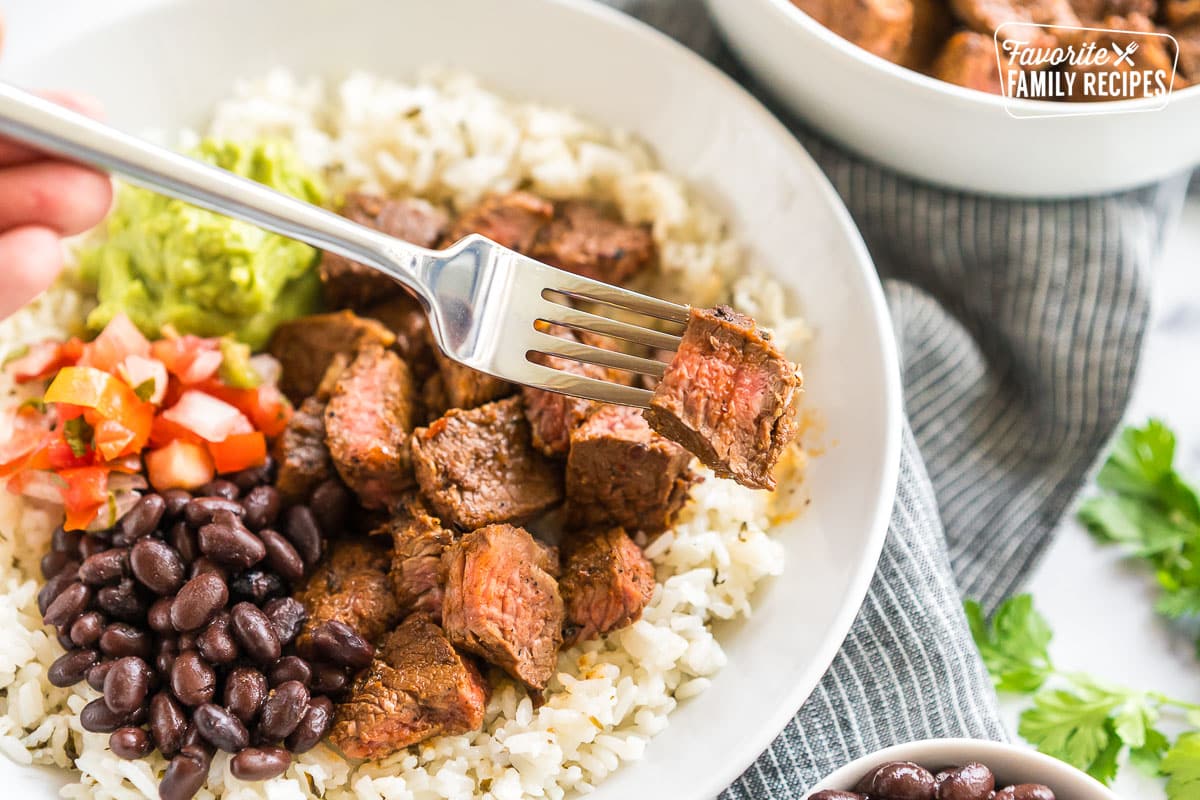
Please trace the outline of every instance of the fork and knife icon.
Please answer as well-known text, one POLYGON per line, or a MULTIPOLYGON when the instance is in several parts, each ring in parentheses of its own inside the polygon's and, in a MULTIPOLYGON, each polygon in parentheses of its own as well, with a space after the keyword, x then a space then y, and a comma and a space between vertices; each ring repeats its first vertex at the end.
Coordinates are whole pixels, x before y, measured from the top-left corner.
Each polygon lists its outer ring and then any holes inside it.
POLYGON ((1139 45, 1136 41, 1130 43, 1124 50, 1115 42, 1110 43, 1112 48, 1118 56, 1113 66, 1119 66, 1127 62, 1130 67, 1135 67, 1132 58, 1132 54, 1139 49, 1139 45))

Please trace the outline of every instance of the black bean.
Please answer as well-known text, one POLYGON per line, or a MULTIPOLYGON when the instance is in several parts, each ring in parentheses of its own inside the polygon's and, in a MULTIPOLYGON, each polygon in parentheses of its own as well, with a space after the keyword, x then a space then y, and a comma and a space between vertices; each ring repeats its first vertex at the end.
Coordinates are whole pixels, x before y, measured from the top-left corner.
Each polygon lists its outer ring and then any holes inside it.
POLYGON ((935 779, 937 800, 990 800, 995 786, 994 775, 988 767, 978 762, 972 762, 938 774, 935 779))
POLYGON ((125 548, 113 548, 95 554, 85 559, 79 569, 79 579, 83 582, 94 586, 107 585, 117 583, 129 570, 129 550, 125 548))
POLYGON ((336 620, 329 620, 315 626, 309 635, 309 647, 314 658, 331 663, 356 669, 362 669, 370 664, 374 656, 375 648, 360 636, 348 625, 336 620))
POLYGON ((193 578, 184 585, 176 596, 171 608, 170 615, 173 626, 180 631, 189 631, 199 629, 209 621, 215 613, 225 606, 229 599, 228 588, 220 576, 213 573, 203 573, 193 578))
POLYGON ((173 755, 182 747, 188 723, 184 710, 168 691, 160 691, 151 699, 149 713, 149 729, 155 745, 167 758, 173 755))
POLYGON ((146 494, 121 518, 118 524, 119 529, 128 541, 133 542, 152 533, 158 526, 166 510, 166 503, 163 497, 157 494, 146 494))
POLYGON ((133 575, 144 585, 157 595, 172 595, 184 584, 185 564, 176 550, 167 544, 155 538, 142 538, 130 549, 129 562, 133 575))
POLYGON ((153 656, 153 644, 150 637, 145 631, 125 623, 112 623, 105 628, 99 640, 100 650, 109 657, 118 658, 129 656, 135 656, 148 660, 153 656))
POLYGON ((870 794, 892 800, 934 800, 935 790, 935 781, 933 775, 926 769, 912 762, 895 761, 883 764, 874 771, 870 777, 870 794))
POLYGON ((70 554, 63 552, 51 550, 44 555, 40 562, 40 569, 44 579, 48 579, 52 578, 61 572, 70 564, 77 563, 70 554))
POLYGON ((96 664, 99 657, 98 653, 92 649, 82 649, 69 652, 55 660, 47 670, 47 678, 53 686, 64 688, 72 686, 83 680, 92 667, 96 664))
POLYGON ((245 512, 241 505, 235 501, 221 497, 196 497, 189 502, 185 510, 185 517, 189 525, 197 528, 210 522, 218 512, 227 512, 240 518, 245 512))
POLYGON ((173 670, 178 653, 174 651, 160 651, 155 658, 155 668, 159 674, 168 680, 173 670))
POLYGON ((234 473, 228 477, 241 491, 246 492, 260 485, 270 483, 274 464, 269 454, 263 465, 253 467, 234 473))
POLYGON ((230 577, 230 572, 226 567, 219 564, 214 560, 204 555, 200 555, 191 564, 189 571, 189 579, 206 572, 210 572, 219 575, 227 584, 230 577))
POLYGON ((324 541, 316 520, 312 512, 307 506, 297 505, 289 509, 286 516, 286 527, 285 534, 289 540, 295 547, 307 567, 311 567, 319 561, 323 551, 324 541))
POLYGON ((177 646, 179 651, 190 650, 197 649, 198 632, 194 631, 180 633, 177 637, 177 646))
POLYGON ((310 501, 310 507, 321 531, 328 538, 341 533, 345 525, 345 519, 352 500, 349 490, 339 479, 332 478, 319 485, 314 491, 310 501))
POLYGON ((268 485, 264 485, 253 488, 241 501, 245 511, 244 522, 247 527, 254 531, 258 531, 273 524, 277 518, 282 506, 281 496, 277 489, 268 485))
POLYGON ((286 581, 296 584, 304 577, 304 562, 295 548, 287 539, 276 531, 269 528, 265 528, 259 532, 259 536, 266 548, 266 564, 286 581))
POLYGON ((75 582, 64 588, 47 608, 43 620, 48 625, 62 626, 73 622, 75 618, 85 611, 93 596, 91 589, 79 582, 75 582))
POLYGON ((109 671, 115 662, 111 660, 99 662, 89 669, 85 677, 88 685, 96 691, 103 691, 105 679, 109 671))
POLYGON ((994 795, 994 800, 1056 800, 1054 792, 1047 786, 1040 784, 1019 784, 1003 788, 994 795))
POLYGON ((95 733, 111 733, 130 722, 130 714, 114 712, 107 706, 103 698, 90 701, 81 711, 79 718, 81 726, 87 731, 95 733))
POLYGON ((225 479, 219 478, 206 484, 199 489, 197 494, 204 497, 218 497, 230 500, 237 500, 241 492, 238 486, 234 483, 225 479))
POLYGON ((243 750, 230 760, 230 768, 233 775, 241 780, 252 781, 263 781, 280 775, 288 768, 291 758, 287 750, 273 746, 262 747, 250 747, 243 750))
POLYGON ((144 729, 133 727, 124 727, 118 729, 111 734, 109 740, 109 748, 118 757, 129 760, 135 760, 147 756, 153 750, 153 745, 149 736, 144 729))
POLYGON ((249 734, 244 724, 235 716, 225 709, 212 703, 206 703, 197 707, 193 714, 193 721, 199 734, 207 741, 219 749, 229 753, 235 753, 249 745, 249 734))
POLYGON ((81 558, 85 560, 93 555, 101 553, 110 548, 110 543, 106 538, 94 533, 88 533, 83 536, 80 541, 79 552, 81 558))
POLYGON ((195 531, 185 522, 181 520, 172 525, 165 540, 179 553, 182 559, 187 563, 193 562, 200 554, 195 531))
POLYGON ((240 573, 230 581, 230 590, 232 595, 239 599, 247 600, 257 605, 262 605, 267 601, 285 594, 287 588, 282 579, 273 572, 265 571, 258 569, 251 569, 240 573))
POLYGON ((331 727, 333 720, 333 705, 329 698, 322 696, 318 696, 311 699, 305 712, 296 728, 286 739, 285 744, 292 753, 297 754, 306 752, 314 747, 331 727))
POLYGON ((176 632, 170 617, 170 610, 174 601, 174 597, 160 597, 151 604, 147 613, 147 623, 150 629, 159 635, 172 635, 176 632))
POLYGON ((290 644, 299 633, 307 619, 307 612, 302 603, 291 597, 283 597, 272 600, 265 605, 263 609, 270 621, 282 646, 290 644))
POLYGON ((187 746, 182 749, 169 762, 163 778, 159 785, 159 800, 188 800, 198 792, 207 779, 211 758, 201 747, 187 746))
POLYGON ((150 667, 139 657, 124 657, 115 661, 106 676, 103 690, 105 703, 114 713, 129 714, 141 707, 149 691, 150 667))
POLYGON ((165 503, 165 516, 171 519, 177 518, 184 513, 187 505, 192 498, 191 494, 185 490, 181 489, 173 489, 160 493, 165 503))
POLYGON ((198 532, 198 541, 200 549, 203 553, 219 563, 238 569, 246 569, 262 561, 266 554, 266 548, 260 539, 239 523, 232 524, 214 521, 201 527, 198 532))
POLYGON ((197 706, 211 701, 215 693, 216 683, 216 676, 212 668, 193 650, 185 650, 176 657, 170 676, 170 684, 175 697, 184 704, 190 706, 197 706))
POLYGON ((243 653, 252 660, 264 664, 268 664, 278 659, 281 654, 281 644, 269 619, 258 607, 248 602, 240 602, 231 609, 231 629, 243 653))
POLYGON ((115 586, 107 586, 99 590, 97 594, 97 603, 102 610, 112 617, 129 622, 140 622, 144 619, 149 607, 149 602, 139 591, 136 582, 131 579, 124 579, 115 586))
POLYGON ((227 612, 222 611, 213 618, 197 638, 196 643, 198 651, 207 662, 214 665, 224 665, 233 662, 238 657, 238 649, 230 629, 230 618, 227 612))
POLYGON ((210 759, 215 753, 215 748, 200 735, 194 723, 189 722, 186 729, 183 747, 194 747, 202 749, 210 759))
POLYGON ((96 644, 104 630, 105 622, 103 615, 95 611, 82 614, 72 623, 70 630, 70 637, 73 644, 78 647, 90 647, 96 644))
POLYGON ((79 546, 83 535, 78 531, 67 531, 60 525, 54 531, 51 538, 51 549, 55 552, 62 552, 67 554, 72 558, 79 560, 79 546))
POLYGON ((298 656, 289 655, 282 657, 271 665, 267 672, 269 682, 272 686, 276 686, 292 679, 308 687, 312 679, 312 669, 308 663, 298 656))
POLYGON ((246 725, 252 724, 257 717, 268 694, 267 680, 262 673, 252 667, 238 667, 230 672, 225 681, 223 700, 225 707, 246 725))
POLYGON ((807 800, 868 800, 866 795, 855 792, 849 792, 837 790, 823 790, 810 796, 807 800))
POLYGON ((338 695, 346 689, 349 683, 349 676, 346 670, 331 664, 312 664, 313 675, 310 684, 312 691, 333 695, 338 695))
POLYGON ((60 572, 48 580, 38 593, 37 602, 39 613, 45 614, 53 600, 55 600, 64 589, 76 581, 79 563, 71 561, 60 572))
POLYGON ((284 739, 296 729, 304 715, 309 701, 309 693, 306 687, 297 681, 288 681, 281 684, 271 692, 263 705, 257 731, 262 741, 274 741, 284 739))
POLYGON ((56 639, 62 648, 69 651, 75 649, 75 644, 71 639, 69 634, 70 626, 61 626, 55 629, 56 639))

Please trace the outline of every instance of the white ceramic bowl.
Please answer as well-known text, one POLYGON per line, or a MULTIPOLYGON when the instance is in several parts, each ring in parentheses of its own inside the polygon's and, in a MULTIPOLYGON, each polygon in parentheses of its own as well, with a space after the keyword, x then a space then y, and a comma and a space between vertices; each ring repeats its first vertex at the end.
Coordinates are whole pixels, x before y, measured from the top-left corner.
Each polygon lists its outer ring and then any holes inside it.
POLYGON ((993 770, 997 778, 997 788, 1018 783, 1041 783, 1051 788, 1059 800, 1121 800, 1118 796, 1093 778, 1061 761, 1019 745, 971 739, 936 739, 897 745, 855 760, 828 776, 810 791, 810 795, 822 790, 836 790, 851 791, 860 778, 876 767, 889 761, 911 761, 932 770, 947 766, 961 765, 973 761, 983 763, 993 770))
MULTIPOLYGON (((805 366, 807 401, 824 415, 828 452, 813 461, 805 488, 814 500, 806 515, 776 532, 786 548, 787 572, 760 591, 754 616, 719 632, 730 660, 708 691, 679 707, 668 730, 652 742, 643 760, 619 771, 603 783, 597 798, 654 797, 707 800, 729 783, 762 751, 811 692, 832 659, 859 609, 882 546, 897 476, 901 414, 898 366, 883 294, 867 253, 847 213, 815 164, 780 124, 744 91, 692 53, 623 15, 592 4, 546 0, 360 0, 345 4, 319 0, 65 0, 10 7, 3 77, 24 85, 74 87, 102 98, 114 123, 130 130, 198 125, 236 79, 282 64, 300 73, 336 76, 358 67, 403 78, 430 61, 472 69, 501 92, 570 107, 606 125, 634 130, 654 148, 666 168, 690 181, 722 210, 761 263, 800 294, 817 338, 805 366)), ((0 760, 0 782, 20 798, 52 795, 46 775, 0 760)))
MULTIPOLYGON (((784 103, 809 125, 861 155, 919 179, 957 189, 1011 196, 1056 197, 1106 192, 1141 185, 1185 171, 1200 163, 1200 85, 1174 92, 1165 109, 1145 110, 1162 102, 1153 99, 1094 104, 1088 109, 1098 115, 1019 118, 1008 115, 1005 98, 959 87, 895 65, 856 46, 828 30, 786 0, 705 0, 725 37, 742 62, 784 103), (1127 113, 1107 113, 1117 107, 1127 113)), ((1041 114, 1063 106, 1044 101, 1016 101, 1012 107, 1022 114, 1041 114)))

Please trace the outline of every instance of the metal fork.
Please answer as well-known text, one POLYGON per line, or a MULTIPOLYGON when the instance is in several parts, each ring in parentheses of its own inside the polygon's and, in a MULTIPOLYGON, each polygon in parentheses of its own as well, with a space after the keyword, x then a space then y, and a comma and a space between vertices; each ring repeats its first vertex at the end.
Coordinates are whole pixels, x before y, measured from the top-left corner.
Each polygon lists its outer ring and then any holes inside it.
POLYGON ((0 133, 36 148, 119 174, 131 182, 343 256, 381 271, 410 289, 424 303, 437 344, 451 358, 471 368, 511 382, 608 403, 647 407, 652 393, 646 389, 577 375, 530 360, 540 353, 661 378, 666 365, 662 361, 584 344, 538 330, 549 323, 626 340, 660 350, 676 350, 680 336, 572 307, 569 300, 582 300, 675 323, 686 323, 689 308, 550 267, 478 235, 469 235, 443 251, 428 250, 386 235, 232 173, 151 144, 11 86, 0 83, 0 133))

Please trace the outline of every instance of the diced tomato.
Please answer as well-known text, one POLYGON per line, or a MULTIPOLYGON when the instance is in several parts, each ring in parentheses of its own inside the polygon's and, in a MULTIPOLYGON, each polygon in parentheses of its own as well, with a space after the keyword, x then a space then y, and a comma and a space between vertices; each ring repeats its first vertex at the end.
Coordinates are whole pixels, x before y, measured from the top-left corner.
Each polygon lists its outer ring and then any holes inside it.
POLYGON ((215 381, 208 381, 203 385, 204 391, 234 406, 247 416, 256 428, 264 433, 267 437, 274 438, 283 432, 291 418, 293 411, 291 404, 274 384, 263 384, 253 389, 235 389, 215 381))
POLYGON ((84 346, 84 351, 78 363, 85 366, 92 366, 110 373, 115 373, 121 363, 130 355, 149 356, 151 346, 149 341, 125 314, 119 312, 109 322, 98 336, 91 342, 84 346))
POLYGON ((59 342, 47 341, 38 344, 32 345, 24 355, 9 362, 5 367, 15 382, 20 383, 47 378, 62 366, 61 360, 62 346, 59 342))
POLYGON ((56 438, 53 432, 41 427, 31 427, 25 428, 15 427, 7 442, 0 443, 0 477, 5 477, 25 468, 56 438))
POLYGON ((195 384, 211 379, 217 372, 222 361, 219 339, 206 339, 191 335, 184 335, 159 340, 152 343, 152 353, 154 357, 163 362, 169 372, 176 376, 185 384, 195 384))
POLYGON ((266 461, 267 449, 265 436, 259 430, 247 433, 238 433, 229 435, 222 442, 208 442, 207 447, 218 473, 228 473, 262 465, 266 461))
POLYGON ((90 450, 78 455, 60 435, 56 435, 48 444, 44 451, 36 456, 28 466, 33 469, 46 468, 57 470, 85 467, 94 464, 95 460, 94 452, 90 450))
POLYGON ((215 473, 211 457, 203 446, 181 440, 176 440, 162 448, 149 452, 145 456, 147 476, 152 486, 158 491, 165 491, 172 488, 195 489, 211 481, 215 473))
POLYGON ((164 418, 186 428, 208 442, 220 442, 232 433, 247 433, 255 430, 250 421, 234 406, 199 390, 188 390, 183 393, 176 404, 161 413, 164 418))
POLYGON ((149 395, 142 398, 153 404, 160 404, 166 394, 168 386, 168 375, 165 365, 159 360, 135 354, 131 354, 124 359, 118 367, 118 375, 137 393, 138 388, 148 383, 150 387, 149 395))
POLYGON ((150 439, 150 446, 158 448, 178 439, 202 445, 204 440, 190 430, 170 420, 159 414, 154 419, 150 439))
POLYGON ((108 499, 107 484, 109 470, 105 467, 82 467, 78 468, 59 470, 58 475, 66 484, 61 489, 66 517, 65 529, 72 530, 86 528, 108 499))
POLYGON ((144 447, 150 436, 153 419, 154 407, 149 403, 141 401, 124 382, 96 368, 75 366, 61 369, 46 391, 44 400, 49 403, 56 403, 60 418, 72 410, 60 404, 79 406, 89 410, 84 413, 93 428, 103 420, 111 420, 133 433, 133 437, 106 457, 111 458, 131 452, 136 452, 144 447))

